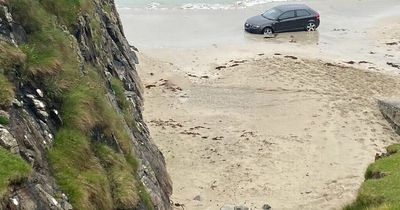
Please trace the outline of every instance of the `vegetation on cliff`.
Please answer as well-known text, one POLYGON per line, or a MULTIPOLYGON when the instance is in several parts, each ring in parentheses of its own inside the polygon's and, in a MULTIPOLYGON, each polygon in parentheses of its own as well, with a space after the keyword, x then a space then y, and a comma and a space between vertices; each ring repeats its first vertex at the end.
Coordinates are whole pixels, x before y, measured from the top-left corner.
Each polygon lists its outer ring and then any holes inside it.
POLYGON ((29 175, 31 172, 31 167, 23 160, 17 155, 13 154, 6 150, 0 147, 0 169, 1 167, 0 174, 0 198, 2 197, 7 190, 8 185, 11 183, 18 183, 22 182, 27 179, 29 175))
POLYGON ((344 210, 373 210, 371 209, 379 210, 400 209, 400 144, 395 144, 387 147, 387 154, 377 160, 369 166, 365 174, 365 181, 362 185, 355 201, 344 208, 344 210))
MULTIPOLYGON (((26 42, 18 47, 2 42, 0 46, 1 66, 5 66, 0 73, 0 107, 5 109, 10 107, 15 96, 14 84, 20 81, 42 89, 46 98, 60 108, 63 121, 55 137, 54 144, 48 151, 48 159, 58 184, 67 195, 74 209, 133 209, 139 205, 145 205, 147 210, 153 208, 151 201, 136 175, 137 163, 133 150, 132 137, 127 126, 134 124, 132 117, 125 115, 128 110, 133 111, 132 105, 126 99, 122 82, 116 78, 108 79, 103 70, 96 62, 88 63, 79 55, 79 47, 76 38, 72 36, 76 31, 75 25, 82 13, 94 15, 94 1, 82 0, 8 0, 7 5, 15 21, 20 24, 25 31, 27 36, 26 42), (114 94, 120 109, 116 109, 112 104, 109 94, 114 94), (17 70, 16 75, 8 77, 6 72, 11 69, 17 70), (18 68, 12 67, 17 60, 19 64, 18 68)), ((30 172, 28 165, 21 159, 0 148, 0 196, 9 183, 6 181, 17 181, 27 177, 30 172)), ((92 18, 89 23, 95 44, 101 41, 100 24, 96 18, 92 18)), ((110 5, 106 4, 105 9, 110 13, 110 5)))

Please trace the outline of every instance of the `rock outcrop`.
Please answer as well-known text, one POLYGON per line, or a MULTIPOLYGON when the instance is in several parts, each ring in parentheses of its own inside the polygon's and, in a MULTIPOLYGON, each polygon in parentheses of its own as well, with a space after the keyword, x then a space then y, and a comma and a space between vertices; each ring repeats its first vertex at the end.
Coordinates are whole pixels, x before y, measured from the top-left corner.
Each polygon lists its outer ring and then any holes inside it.
POLYGON ((381 99, 383 100, 378 100, 378 105, 380 110, 383 115, 391 125, 398 134, 400 134, 400 100, 398 99, 381 99))
MULTIPOLYGON (((113 0, 97 0, 77 1, 80 5, 71 5, 71 1, 59 0, 55 1, 23 0, 0 0, 0 57, 1 61, 0 74, 7 78, 11 85, 7 103, 0 102, 0 109, 7 117, 7 121, 0 125, 0 146, 20 156, 32 166, 32 172, 27 178, 15 183, 10 183, 4 193, 0 192, 0 209, 37 210, 58 209, 68 210, 85 208, 73 206, 82 204, 72 198, 73 192, 88 193, 75 196, 79 198, 86 196, 88 201, 93 201, 87 209, 171 209, 169 197, 172 192, 171 182, 167 173, 163 155, 154 144, 142 116, 142 107, 143 103, 142 86, 135 67, 139 61, 125 37, 113 0), (81 190, 81 186, 70 186, 62 181, 62 174, 57 164, 60 160, 54 157, 57 152, 49 153, 58 141, 62 141, 64 137, 57 137, 60 129, 81 129, 83 134, 88 140, 89 149, 82 150, 93 156, 95 168, 103 174, 107 181, 104 193, 100 192, 92 193, 81 190), (132 165, 136 172, 133 177, 128 173, 123 177, 129 180, 136 176, 136 189, 126 189, 138 199, 126 198, 114 192, 122 172, 112 167, 114 163, 105 161, 110 159, 121 165, 132 165), (102 97, 92 96, 97 101, 105 101, 105 105, 99 108, 94 107, 92 111, 89 102, 73 91, 92 87, 96 85, 102 97), (103 159, 99 155, 98 144, 105 145, 115 157, 123 157, 117 160, 107 156, 103 159), (89 108, 90 113, 68 113, 67 105, 89 108), (108 193, 111 200, 107 203, 98 197, 108 193), (79 99, 77 103, 68 102, 67 94, 79 99), (46 31, 47 40, 38 36, 40 29, 46 31), (70 69, 78 76, 68 77, 66 69, 70 69), (129 161, 132 153, 136 161, 129 161), (72 121, 77 117, 81 117, 79 121, 72 121), (51 45, 58 42, 67 44, 51 45), (68 58, 74 65, 67 63, 68 58), (98 84, 92 83, 93 77, 98 84), (50 42, 41 44, 41 40, 50 42), (123 137, 130 142, 122 141, 123 137), (53 49, 60 49, 53 53, 53 49), (100 117, 104 113, 109 115, 100 117), (118 127, 111 122, 118 123, 118 127), (53 157, 51 162, 48 157, 53 157)), ((75 150, 80 148, 63 148, 62 157, 68 157, 68 150, 75 150)), ((82 179, 80 173, 75 174, 71 172, 70 176, 76 176, 78 181, 82 179)))

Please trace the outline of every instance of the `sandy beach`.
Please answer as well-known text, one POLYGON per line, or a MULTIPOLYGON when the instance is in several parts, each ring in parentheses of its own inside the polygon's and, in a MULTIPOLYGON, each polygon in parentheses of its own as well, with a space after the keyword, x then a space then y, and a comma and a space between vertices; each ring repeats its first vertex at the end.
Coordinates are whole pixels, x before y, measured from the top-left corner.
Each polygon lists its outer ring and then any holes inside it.
POLYGON ((400 140, 380 113, 376 104, 376 99, 398 96, 400 92, 400 70, 396 66, 400 59, 400 5, 397 0, 331 1, 323 0, 318 1, 303 1, 321 13, 322 24, 316 33, 300 32, 279 34, 276 38, 265 40, 263 36, 244 33, 242 27, 245 19, 279 3, 271 3, 238 10, 119 10, 128 40, 139 49, 139 72, 144 84, 145 98, 144 115, 154 140, 166 157, 167 167, 174 186, 172 200, 180 206, 175 209, 204 210, 217 210, 225 204, 243 205, 259 210, 266 203, 277 209, 338 209, 353 200, 362 181, 365 169, 374 159, 375 153, 383 151, 385 146, 400 140))

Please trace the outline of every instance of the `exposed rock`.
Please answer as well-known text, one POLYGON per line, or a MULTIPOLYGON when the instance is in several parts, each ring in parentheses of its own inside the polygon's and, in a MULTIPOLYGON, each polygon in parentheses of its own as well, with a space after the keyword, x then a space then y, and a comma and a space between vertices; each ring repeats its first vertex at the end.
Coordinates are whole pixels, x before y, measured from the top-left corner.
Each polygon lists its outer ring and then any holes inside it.
POLYGON ((50 112, 50 115, 53 121, 56 125, 61 126, 63 123, 61 116, 60 116, 58 111, 56 109, 52 109, 50 112))
POLYGON ((38 96, 42 98, 43 96, 44 98, 44 96, 43 92, 39 89, 36 89, 36 92, 38 96))
POLYGON ((400 99, 386 99, 382 100, 378 100, 378 105, 380 110, 383 115, 388 121, 392 126, 397 133, 400 134, 400 99))
POLYGON ((12 134, 5 128, 0 125, 0 146, 1 146, 13 153, 19 153, 18 143, 12 134))
POLYGON ((19 108, 23 106, 23 102, 18 100, 19 99, 14 99, 12 102, 14 106, 15 106, 19 108))
POLYGON ((371 177, 373 179, 380 179, 386 176, 387 175, 383 172, 377 171, 378 172, 374 172, 371 177))

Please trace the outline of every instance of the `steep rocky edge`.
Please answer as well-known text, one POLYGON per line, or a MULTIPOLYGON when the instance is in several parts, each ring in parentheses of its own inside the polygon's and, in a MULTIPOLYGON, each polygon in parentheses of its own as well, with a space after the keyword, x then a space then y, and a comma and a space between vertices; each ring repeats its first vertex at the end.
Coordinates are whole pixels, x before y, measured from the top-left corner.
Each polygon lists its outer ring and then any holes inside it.
POLYGON ((172 191, 170 179, 166 171, 164 157, 153 143, 142 117, 142 107, 143 99, 140 80, 135 69, 138 60, 124 36, 122 27, 113 0, 0 0, 0 209, 24 209, 28 210, 65 209, 171 209, 169 198, 172 191))

